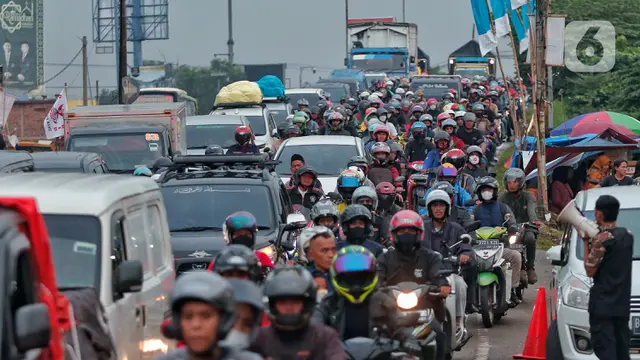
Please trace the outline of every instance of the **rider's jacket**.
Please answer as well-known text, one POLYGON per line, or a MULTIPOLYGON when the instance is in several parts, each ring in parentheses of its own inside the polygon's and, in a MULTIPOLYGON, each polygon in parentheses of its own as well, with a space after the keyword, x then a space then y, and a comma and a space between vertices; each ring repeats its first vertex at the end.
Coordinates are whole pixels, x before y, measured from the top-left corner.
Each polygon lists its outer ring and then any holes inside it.
MULTIPOLYGON (((222 353, 219 357, 215 357, 212 355, 211 359, 222 360, 263 360, 263 357, 253 352, 245 351, 235 352, 225 348, 220 347, 222 353)), ((189 360, 193 358, 189 353, 187 349, 183 347, 172 351, 166 354, 162 354, 154 358, 156 360, 189 360)))
POLYGON ((303 131, 303 135, 307 136, 310 135, 317 135, 320 129, 317 123, 313 120, 309 120, 305 125, 303 131))
MULTIPOLYGON (((474 219, 480 222, 482 227, 492 227, 501 226, 505 221, 506 214, 513 214, 510 208, 505 204, 496 200, 491 201, 484 201, 479 205, 474 208, 473 213, 474 219)), ((508 226, 516 225, 516 221, 512 218, 505 224, 508 226)))
POLYGON ((432 219, 428 219, 424 221, 424 237, 422 246, 428 247, 432 250, 440 253, 444 257, 466 255, 471 255, 472 252, 472 248, 470 244, 461 243, 450 249, 451 246, 460 241, 460 236, 466 233, 462 226, 454 222, 447 220, 442 228, 436 231, 432 219))
POLYGON ((306 208, 311 209, 322 197, 325 193, 319 188, 312 188, 307 190, 303 195, 298 186, 291 187, 287 191, 292 205, 301 205, 306 208))
MULTIPOLYGON (((363 242, 361 246, 365 247, 366 249, 370 251, 377 257, 383 253, 383 246, 376 242, 371 240, 366 240, 363 242)), ((339 240, 336 244, 338 250, 351 245, 345 240, 339 240)))
POLYGON ((250 346, 250 350, 262 355, 264 358, 281 359, 330 360, 344 360, 346 356, 339 338, 337 332, 333 329, 327 326, 314 324, 310 324, 306 329, 298 330, 294 332, 286 332, 277 330, 273 327, 263 328, 259 329, 254 343, 250 346))
POLYGON ((484 137, 482 133, 474 128, 472 132, 468 132, 463 128, 459 128, 456 133, 456 136, 460 139, 467 145, 473 145, 477 144, 479 140, 480 140, 484 137))
POLYGON ((324 129, 321 129, 320 133, 326 135, 335 135, 352 136, 351 132, 343 128, 344 129, 335 130, 335 131, 329 127, 325 127, 324 129))
POLYGON ((440 159, 442 156, 446 151, 447 150, 433 149, 427 153, 426 157, 423 164, 423 169, 430 169, 435 168, 441 165, 440 163, 440 159))
POLYGON ((457 206, 453 206, 451 210, 449 217, 451 219, 460 225, 464 228, 471 225, 474 221, 466 207, 465 208, 457 206))
POLYGON ((231 146, 227 149, 227 155, 233 155, 254 154, 260 154, 260 150, 259 149, 256 145, 248 143, 249 144, 241 145, 235 144, 231 146))
MULTIPOLYGON (((373 139, 371 139, 367 141, 364 146, 367 153, 370 153, 371 149, 372 149, 373 145, 377 143, 377 141, 373 139)), ((390 139, 389 139, 385 141, 386 144, 390 146, 394 143, 394 141, 390 139)))
POLYGON ((394 249, 390 249, 378 257, 378 281, 383 286, 395 285, 401 282, 415 282, 421 284, 428 282, 440 286, 448 285, 447 280, 438 276, 438 271, 443 270, 443 265, 441 255, 431 250, 424 247, 419 247, 414 253, 407 255, 403 255, 394 249))
MULTIPOLYGON (((366 314, 362 319, 358 318, 349 322, 358 322, 361 326, 365 326, 369 329, 369 333, 374 326, 371 322, 368 309, 371 305, 369 300, 372 298, 373 294, 370 294, 362 304, 350 304, 344 297, 337 293, 331 293, 322 299, 315 309, 312 318, 312 323, 324 325, 328 326, 336 330, 341 340, 349 340, 344 336, 351 337, 347 333, 347 318, 353 315, 361 315, 359 314, 346 314, 354 306, 368 308, 362 308, 362 314, 366 314)), ((348 324, 353 326, 354 324, 348 324)))
POLYGON ((434 149, 435 147, 432 142, 425 139, 420 141, 413 139, 408 142, 405 147, 405 155, 409 162, 420 161, 424 160, 428 152, 434 149))
POLYGON ((334 292, 334 287, 332 281, 331 283, 330 274, 327 272, 323 272, 318 269, 317 268, 313 263, 314 262, 310 262, 307 266, 306 268, 311 274, 313 278, 316 278, 321 277, 325 279, 327 287, 327 289, 330 293, 334 292))
POLYGON ((483 177, 490 176, 487 170, 483 168, 474 166, 469 164, 467 164, 459 171, 465 174, 468 174, 472 176, 477 179, 478 178, 483 177))
POLYGON ((498 200, 502 203, 506 204, 513 212, 517 223, 521 223, 537 221, 536 208, 536 200, 533 194, 525 190, 517 193, 505 192, 499 195, 498 200))

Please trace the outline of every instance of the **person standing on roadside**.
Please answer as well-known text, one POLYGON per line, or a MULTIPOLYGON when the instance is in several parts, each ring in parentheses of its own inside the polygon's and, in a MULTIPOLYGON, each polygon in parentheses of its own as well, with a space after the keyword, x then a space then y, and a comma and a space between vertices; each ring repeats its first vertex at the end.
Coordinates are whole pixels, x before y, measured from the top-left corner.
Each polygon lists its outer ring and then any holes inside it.
POLYGON ((590 290, 588 309, 591 337, 595 355, 601 360, 629 360, 629 323, 634 237, 628 229, 618 226, 616 222, 619 213, 620 203, 615 197, 608 195, 602 195, 597 200, 595 206, 595 220, 601 231, 591 239, 583 235, 585 259, 584 265, 587 275, 593 279, 593 285, 590 290))

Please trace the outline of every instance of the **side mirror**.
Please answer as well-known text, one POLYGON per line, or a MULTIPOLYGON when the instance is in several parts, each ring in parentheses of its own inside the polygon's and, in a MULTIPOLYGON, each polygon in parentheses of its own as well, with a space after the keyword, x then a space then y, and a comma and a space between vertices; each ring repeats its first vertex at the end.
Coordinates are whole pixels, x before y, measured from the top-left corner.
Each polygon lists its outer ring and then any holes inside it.
POLYGON ((422 198, 420 199, 418 199, 418 206, 422 207, 426 207, 426 199, 422 198))
POLYGON ((173 340, 177 339, 178 332, 171 319, 167 319, 162 323, 161 328, 161 333, 165 338, 173 340))
POLYGON ((460 241, 465 244, 470 244, 472 240, 471 236, 468 234, 464 234, 460 236, 460 241))
POLYGON ((475 201, 474 199, 470 199, 466 201, 465 200, 464 205, 466 207, 470 207, 475 205, 475 201))
POLYGON ((497 174, 498 173, 492 172, 488 174, 490 175, 490 176, 494 178, 496 178, 497 174))
POLYGON ((307 224, 308 223, 304 215, 300 214, 289 214, 287 217, 287 224, 284 229, 286 231, 291 231, 299 229, 304 228, 307 224))
POLYGON ((142 263, 138 260, 128 260, 122 262, 118 267, 118 277, 115 281, 115 286, 116 292, 120 294, 138 292, 141 290, 143 281, 143 270, 142 263))
POLYGON ((49 321, 49 311, 46 305, 41 303, 37 303, 23 306, 17 309, 15 316, 15 345, 20 353, 24 353, 36 349, 41 349, 47 347, 50 341, 51 329, 49 321))
POLYGON ((507 221, 511 220, 512 216, 510 213, 507 213, 506 215, 505 213, 504 220, 507 221))
POLYGON ((265 147, 264 149, 263 147, 263 153, 269 153, 271 149, 269 147, 265 147))
POLYGON ((555 245, 550 248, 547 252, 547 257, 551 262, 552 265, 557 266, 562 266, 565 264, 563 263, 561 254, 562 246, 560 245, 555 245))
POLYGON ((277 127, 276 129, 273 129, 271 133, 271 134, 273 137, 277 137, 279 136, 277 127))

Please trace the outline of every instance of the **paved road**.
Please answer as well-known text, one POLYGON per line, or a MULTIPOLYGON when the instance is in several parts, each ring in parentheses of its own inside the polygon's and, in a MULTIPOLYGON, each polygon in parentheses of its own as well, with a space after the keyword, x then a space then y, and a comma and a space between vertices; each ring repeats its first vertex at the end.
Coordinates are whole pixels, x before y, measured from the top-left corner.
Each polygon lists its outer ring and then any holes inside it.
POLYGON ((551 275, 551 266, 544 251, 538 251, 536 258, 536 268, 540 282, 526 290, 523 302, 514 309, 510 309, 505 317, 491 329, 485 329, 482 324, 480 316, 476 314, 469 317, 469 327, 474 335, 461 351, 454 353, 453 360, 502 360, 511 359, 513 354, 521 353, 527 333, 538 286, 548 286, 551 275))

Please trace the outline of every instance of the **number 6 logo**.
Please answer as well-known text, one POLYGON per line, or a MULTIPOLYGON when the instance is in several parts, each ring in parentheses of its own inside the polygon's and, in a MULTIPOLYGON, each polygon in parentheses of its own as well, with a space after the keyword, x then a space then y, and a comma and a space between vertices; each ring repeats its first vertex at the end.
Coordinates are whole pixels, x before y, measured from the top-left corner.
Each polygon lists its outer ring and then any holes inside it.
POLYGON ((604 21, 572 21, 565 27, 565 66, 570 70, 577 73, 582 72, 589 72, 593 73, 610 71, 615 66, 616 40, 615 28, 610 22, 604 21))

